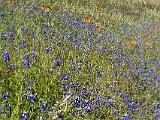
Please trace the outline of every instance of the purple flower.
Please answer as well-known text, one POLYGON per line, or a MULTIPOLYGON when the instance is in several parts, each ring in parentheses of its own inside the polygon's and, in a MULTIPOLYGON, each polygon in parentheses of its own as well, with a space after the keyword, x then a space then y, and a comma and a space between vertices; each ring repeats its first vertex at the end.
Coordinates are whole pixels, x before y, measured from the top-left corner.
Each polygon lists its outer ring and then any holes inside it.
POLYGON ((81 90, 81 96, 85 98, 87 94, 86 88, 84 86, 81 90))
POLYGON ((62 77, 63 82, 64 81, 68 81, 70 79, 65 75, 67 74, 63 74, 61 75, 62 77))
POLYGON ((42 109, 41 107, 42 111, 46 111, 47 109, 47 105, 46 104, 42 104, 42 109))
POLYGON ((7 38, 6 37, 6 33, 2 33, 1 36, 1 40, 6 40, 7 38))
POLYGON ((63 120, 64 120, 64 116, 61 114, 59 113, 57 114, 58 118, 59 118, 63 120))
POLYGON ((27 120, 27 113, 25 111, 23 114, 22 112, 21 120, 27 120))
POLYGON ((67 91, 68 86, 66 85, 62 85, 63 90, 66 91, 67 91))
POLYGON ((29 95, 28 97, 30 98, 28 98, 31 103, 34 103, 36 100, 36 95, 29 95))
POLYGON ((29 57, 30 56, 26 55, 24 57, 24 67, 26 68, 30 68, 29 57))
POLYGON ((127 102, 128 109, 132 111, 132 112, 136 112, 137 110, 135 106, 130 102, 128 104, 127 102))
POLYGON ((57 58, 54 62, 54 68, 56 68, 60 66, 60 63, 58 59, 57 58))
POLYGON ((104 45, 102 48, 102 54, 105 54, 106 52, 106 47, 104 45))
POLYGON ((85 111, 89 113, 91 113, 91 108, 88 104, 85 108, 85 111))
POLYGON ((78 96, 76 96, 74 100, 74 105, 75 107, 79 107, 80 105, 80 100, 78 96))
POLYGON ((13 64, 11 64, 10 63, 9 68, 11 71, 15 70, 15 68, 13 64))
POLYGON ((5 16, 4 12, 1 12, 1 16, 3 20, 5 16))
POLYGON ((110 99, 108 99, 107 102, 108 103, 108 107, 112 108, 113 106, 114 108, 113 102, 114 104, 114 100, 110 99))
POLYGON ((12 37, 14 37, 14 33, 13 32, 9 32, 9 36, 12 37))
POLYGON ((102 76, 102 75, 101 71, 97 71, 97 78, 103 77, 102 76))
POLYGON ((126 113, 122 118, 121 120, 132 120, 130 119, 129 118, 129 117, 126 113))
POLYGON ((10 55, 5 49, 3 53, 4 59, 5 62, 9 62, 10 60, 10 55))
POLYGON ((3 99, 8 100, 9 93, 8 95, 8 93, 4 93, 2 96, 3 99))
POLYGON ((88 105, 89 103, 89 101, 85 99, 83 100, 82 101, 82 106, 84 107, 88 105))
POLYGON ((158 120, 160 119, 160 110, 155 110, 154 116, 155 114, 155 119, 158 120))

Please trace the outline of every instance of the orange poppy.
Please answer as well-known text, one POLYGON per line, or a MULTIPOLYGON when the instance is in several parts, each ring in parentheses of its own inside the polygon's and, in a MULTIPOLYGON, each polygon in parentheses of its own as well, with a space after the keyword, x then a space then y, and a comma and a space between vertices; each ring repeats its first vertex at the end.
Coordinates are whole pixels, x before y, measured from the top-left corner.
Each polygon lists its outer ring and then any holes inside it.
POLYGON ((93 23, 93 20, 91 18, 85 19, 84 17, 84 23, 91 24, 93 23))
POLYGON ((8 5, 12 6, 13 2, 13 0, 9 0, 7 1, 8 5))
POLYGON ((40 7, 40 9, 44 12, 51 12, 51 9, 48 7, 40 7))
POLYGON ((134 40, 130 40, 129 43, 129 45, 133 46, 137 44, 138 43, 134 40))
POLYGON ((100 30, 104 29, 105 28, 104 25, 103 25, 100 23, 95 23, 95 27, 96 27, 100 30))

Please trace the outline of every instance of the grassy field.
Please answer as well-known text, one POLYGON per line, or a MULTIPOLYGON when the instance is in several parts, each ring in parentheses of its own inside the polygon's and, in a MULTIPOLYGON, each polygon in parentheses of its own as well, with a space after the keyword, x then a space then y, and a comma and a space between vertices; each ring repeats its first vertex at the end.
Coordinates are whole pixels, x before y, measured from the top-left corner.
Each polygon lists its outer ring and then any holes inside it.
POLYGON ((0 82, 0 120, 54 120, 58 119, 71 120, 160 120, 160 29, 160 17, 159 13, 160 9, 160 2, 157 0, 117 0, 92 0, 88 1, 84 0, 77 1, 77 0, 24 0, 9 0, 0 4, 0 82))

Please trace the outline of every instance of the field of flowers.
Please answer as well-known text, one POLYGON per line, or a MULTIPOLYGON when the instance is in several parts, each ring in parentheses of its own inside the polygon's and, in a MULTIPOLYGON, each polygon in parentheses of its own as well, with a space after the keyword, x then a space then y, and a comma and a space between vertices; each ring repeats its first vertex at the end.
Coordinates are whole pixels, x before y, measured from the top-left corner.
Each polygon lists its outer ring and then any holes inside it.
POLYGON ((121 18, 117 19, 113 16, 109 16, 102 19, 98 19, 89 15, 80 15, 60 10, 56 10, 49 7, 43 6, 35 2, 27 6, 14 5, 11 0, 6 4, 0 4, 0 97, 0 120, 87 120, 160 120, 160 26, 156 21, 145 19, 135 23, 130 24, 126 20, 121 18))

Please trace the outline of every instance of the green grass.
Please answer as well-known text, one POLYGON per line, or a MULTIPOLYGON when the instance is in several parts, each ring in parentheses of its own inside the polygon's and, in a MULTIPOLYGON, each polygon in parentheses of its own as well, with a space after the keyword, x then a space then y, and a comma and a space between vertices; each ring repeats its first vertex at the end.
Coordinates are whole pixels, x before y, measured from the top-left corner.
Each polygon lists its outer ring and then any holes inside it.
MULTIPOLYGON (((159 69, 156 63, 149 64, 148 61, 152 61, 155 62, 160 60, 159 49, 159 20, 159 2, 155 1, 145 2, 146 1, 138 2, 121 1, 109 0, 107 2, 103 0, 98 2, 96 1, 86 2, 85 0, 81 1, 70 0, 64 1, 49 1, 35 2, 36 4, 35 9, 31 10, 32 1, 15 1, 14 5, 8 8, 4 5, 0 6, 0 12, 5 11, 5 19, 0 21, 0 35, 4 32, 7 33, 7 40, 0 40, 0 75, 0 94, 9 93, 8 103, 12 106, 11 112, 5 104, 5 101, 1 96, 0 101, 0 107, 5 107, 5 114, 0 115, 0 119, 7 120, 19 120, 23 112, 27 112, 27 117, 31 120, 36 120, 40 116, 44 119, 50 119, 56 116, 57 112, 63 114, 66 120, 102 119, 107 120, 121 119, 124 114, 128 113, 132 118, 134 120, 142 119, 147 120, 153 120, 155 105, 160 99, 158 95, 159 87, 159 82, 152 82, 159 73, 159 69), (97 100, 97 96, 101 96, 110 98, 114 100, 114 108, 103 106, 97 110, 93 111, 91 115, 84 111, 83 109, 81 117, 76 111, 76 109, 73 105, 74 97, 79 96, 82 100, 83 98, 80 93, 82 87, 87 88, 87 94, 86 98, 91 102, 97 100), (96 22, 100 22, 105 25, 105 29, 101 31, 97 29, 91 32, 83 28, 73 26, 68 22, 74 22, 74 16, 80 17, 80 16, 92 18, 96 22), (136 113, 132 112, 127 107, 126 102, 122 100, 115 90, 118 89, 124 94, 129 94, 129 99, 135 106, 139 100, 144 103, 138 109, 136 113), (70 82, 77 82, 78 90, 76 91, 69 87, 68 91, 74 92, 73 96, 67 100, 68 106, 64 105, 60 106, 66 96, 63 92, 62 85, 64 84, 69 86, 70 82), (49 40, 44 40, 44 34, 40 26, 44 24, 51 25, 57 33, 49 40), (3 56, 3 50, 5 47, 11 58, 10 63, 14 65, 17 70, 11 71, 5 63, 3 56), (36 10, 40 6, 49 6, 53 11, 49 13, 51 17, 45 17, 36 10), (75 41, 78 35, 83 36, 82 43, 78 45, 79 39, 74 42, 68 42, 67 38, 62 39, 62 35, 72 35, 75 41), (142 70, 145 77, 149 69, 153 70, 153 74, 149 76, 146 83, 142 80, 144 80, 143 76, 138 75, 137 70, 142 70), (31 103, 23 98, 23 94, 33 95, 37 94, 35 103, 31 103), (32 68, 26 69, 24 67, 24 55, 29 55, 30 67, 32 68), (9 39, 8 30, 11 25, 11 31, 14 32, 14 39, 13 44, 9 39), (129 45, 128 41, 132 39, 143 43, 133 46, 129 45), (62 83, 61 74, 65 74, 69 77, 68 81, 62 83), (31 91, 27 90, 25 83, 32 81, 35 81, 29 87, 33 88, 31 91), (18 49, 22 44, 22 39, 25 39, 27 44, 25 49, 18 49), (55 59, 60 59, 60 66, 56 68, 53 67, 55 59), (43 103, 47 103, 47 111, 42 113, 41 108, 42 104, 43 103), (52 46, 52 50, 47 55, 44 50, 50 46, 52 46), (95 95, 91 97, 90 89, 95 86, 95 95), (116 54, 125 55, 126 63, 116 54), (22 36, 21 27, 28 28, 22 36), (90 38, 86 33, 90 34, 93 38, 93 42, 89 42, 90 38), (102 54, 101 49, 106 46, 106 53, 102 54), (101 78, 97 78, 98 71, 102 72, 101 78), (50 116, 48 113, 53 107, 55 109, 50 116), (9 15, 11 8, 14 12, 14 16, 9 15), (116 111, 120 112, 116 117, 112 114, 116 111), (143 118, 139 115, 143 110, 145 113, 143 118), (35 31, 35 38, 32 38, 31 32, 35 31), (69 115, 72 110, 74 111, 75 115, 69 115), (62 16, 61 20, 57 20, 57 16, 62 16), (85 50, 89 50, 89 54, 84 53, 85 50), (96 5, 101 8, 96 11, 96 5), (63 45, 57 45, 58 42, 62 42, 63 45), (71 64, 71 60, 77 61, 73 64, 71 64), (32 19, 32 15, 36 17, 36 20, 32 19), (113 16, 113 21, 108 17, 113 16), (75 44, 78 48, 72 48, 75 44), (145 65, 140 65, 142 61, 145 65), (42 98, 42 103, 38 101, 42 98), (59 106, 56 106, 56 102, 58 102, 59 106), (65 24, 64 28, 60 27, 65 24), (64 19, 72 19, 66 21, 64 19), (112 54, 108 51, 112 50, 112 54), (69 29, 72 28, 74 32, 69 29), (76 71, 73 70, 75 66, 76 71), (153 110, 149 111, 151 107, 153 110), (97 40, 101 37, 100 41, 97 40)), ((50 32, 47 28, 46 35, 49 36, 50 32)))

